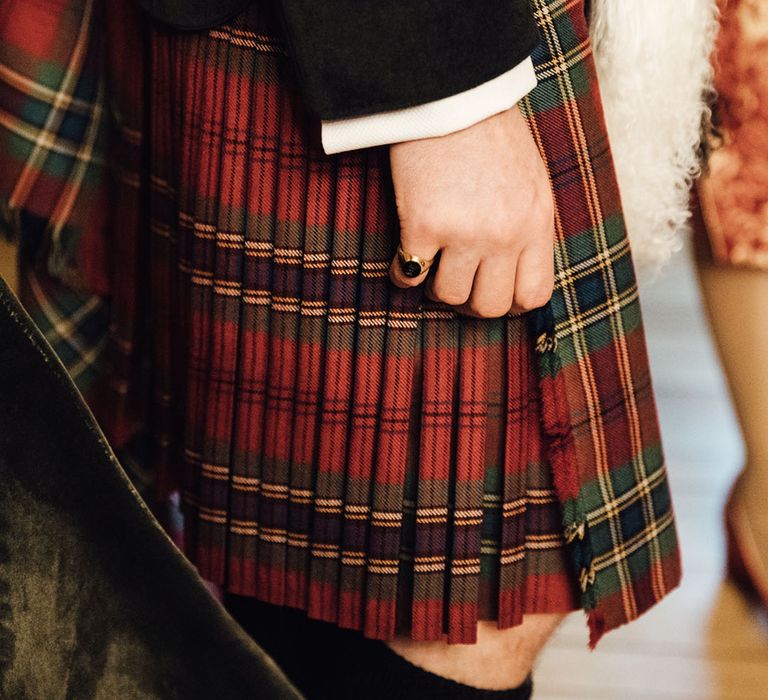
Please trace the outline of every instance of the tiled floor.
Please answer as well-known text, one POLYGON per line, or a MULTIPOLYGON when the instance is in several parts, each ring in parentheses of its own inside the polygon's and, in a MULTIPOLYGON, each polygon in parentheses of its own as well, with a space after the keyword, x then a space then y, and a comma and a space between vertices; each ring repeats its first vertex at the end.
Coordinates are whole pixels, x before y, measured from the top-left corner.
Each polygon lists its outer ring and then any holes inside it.
POLYGON ((683 551, 684 579, 681 587, 641 619, 604 637, 594 653, 586 648, 586 628, 582 614, 575 614, 564 623, 537 666, 537 700, 768 700, 768 623, 748 607, 732 586, 723 582, 724 541, 721 525, 721 509, 728 487, 743 458, 740 438, 716 356, 701 311, 696 280, 687 256, 681 253, 655 284, 643 288, 641 294, 657 397, 683 551))

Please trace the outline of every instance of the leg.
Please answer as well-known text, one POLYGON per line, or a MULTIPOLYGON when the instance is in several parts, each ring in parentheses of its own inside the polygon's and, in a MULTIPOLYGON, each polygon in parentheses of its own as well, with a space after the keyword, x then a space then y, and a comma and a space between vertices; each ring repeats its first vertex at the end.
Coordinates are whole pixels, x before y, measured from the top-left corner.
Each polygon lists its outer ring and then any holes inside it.
POLYGON ((493 622, 481 622, 478 626, 478 639, 476 644, 470 645, 448 644, 444 642, 415 642, 405 638, 398 638, 388 644, 391 649, 413 664, 438 675, 476 688, 497 689, 511 688, 521 684, 529 674, 540 651, 566 615, 561 613, 526 615, 521 625, 499 631, 493 622))
POLYGON ((759 560, 764 579, 768 580, 768 513, 765 508, 768 498, 768 431, 765 424, 768 419, 768 365, 765 361, 768 348, 768 272, 714 266, 703 252, 698 252, 697 263, 700 283, 710 322, 731 392, 746 447, 746 462, 735 497, 735 502, 746 517, 740 519, 741 527, 748 525, 751 532, 736 533, 740 540, 747 538, 756 543, 755 553, 759 560))
POLYGON ((339 628, 335 625, 310 619, 301 611, 260 602, 251 598, 225 594, 225 605, 233 616, 279 665, 302 692, 311 700, 341 700, 349 698, 372 700, 396 698, 403 700, 426 697, 454 698, 495 697, 481 691, 506 690, 523 684, 541 648, 565 615, 560 613, 528 615, 520 626, 498 631, 494 622, 480 622, 477 643, 473 645, 450 645, 440 642, 413 642, 401 637, 388 644, 363 638, 359 632, 339 628), (445 683, 446 678, 457 684, 445 683))

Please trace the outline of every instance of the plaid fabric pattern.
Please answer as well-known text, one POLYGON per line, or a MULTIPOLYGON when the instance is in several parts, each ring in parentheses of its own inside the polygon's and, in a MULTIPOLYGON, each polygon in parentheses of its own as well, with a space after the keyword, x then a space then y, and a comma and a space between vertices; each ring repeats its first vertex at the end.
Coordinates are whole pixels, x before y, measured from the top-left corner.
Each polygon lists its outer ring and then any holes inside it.
MULTIPOLYGON (((112 321, 111 306, 105 296, 85 293, 70 287, 29 261, 22 258, 19 273, 20 286, 19 297, 30 316, 60 359, 93 412, 104 421, 113 420, 119 414, 113 389, 104 405, 105 381, 116 377, 109 361, 110 327, 112 321)), ((167 523, 171 535, 178 537, 172 504, 155 500, 156 480, 147 457, 147 430, 128 429, 128 439, 122 441, 116 453, 121 464, 137 490, 151 508, 167 523)))
POLYGON ((52 0, 48 2, 28 2, 24 0, 5 0, 0 8, 0 147, 4 158, 0 174, 0 226, 7 237, 20 239, 27 251, 47 260, 49 272, 72 285, 103 293, 107 288, 107 275, 101 255, 79 258, 79 251, 99 246, 104 235, 105 147, 107 136, 104 114, 103 36, 91 30, 98 19, 95 0, 52 0))
MULTIPOLYGON (((136 132, 125 126, 121 114, 108 108, 105 84, 107 77, 119 78, 117 58, 125 51, 141 51, 140 37, 127 37, 116 31, 107 51, 103 29, 107 20, 120 22, 120 12, 136 24, 131 8, 118 3, 106 17, 100 2, 93 0, 54 0, 38 3, 10 0, 0 7, 0 232, 20 243, 20 298, 88 402, 137 489, 164 520, 164 504, 153 495, 160 492, 156 464, 148 464, 145 382, 137 379, 142 358, 135 345, 143 310, 135 309, 135 286, 144 279, 136 271, 136 230, 139 205, 136 176, 141 145, 136 132), (120 208, 107 206, 109 199, 122 202, 120 208), (110 290, 116 291, 117 303, 111 303, 110 290)), ((128 94, 120 100, 128 104, 135 95, 128 94)), ((134 78, 126 87, 141 87, 134 78)), ((123 88, 127 81, 113 80, 123 88)))
POLYGON ((519 623, 526 612, 578 608, 575 580, 565 558, 559 506, 543 451, 535 354, 524 317, 486 321, 460 316, 448 305, 429 303, 421 288, 401 291, 390 283, 387 270, 396 246, 398 227, 389 186, 387 149, 326 157, 304 111, 273 19, 258 5, 231 24, 202 35, 153 32, 151 113, 153 313, 163 315, 154 332, 160 350, 153 362, 170 405, 184 405, 183 474, 187 551, 203 575, 235 593, 308 610, 309 616, 363 631, 368 637, 391 638, 397 629, 423 640, 475 641, 478 619, 497 619, 501 627, 519 623), (174 364, 185 373, 173 381, 174 364))
POLYGON ((60 281, 42 272, 32 265, 22 262, 19 276, 21 287, 19 294, 27 311, 61 360, 83 396, 90 396, 102 380, 106 370, 104 353, 107 342, 110 313, 109 305, 102 296, 82 293, 69 287, 60 281))
MULTIPOLYGON (((141 160, 141 99, 130 52, 112 50, 111 70, 122 98, 123 191, 113 208, 126 217, 122 272, 112 310, 126 384, 143 357, 152 357, 154 402, 143 418, 155 436, 154 465, 184 482, 190 555, 205 572, 220 575, 235 592, 253 584, 264 598, 308 608, 316 615, 385 638, 400 624, 424 640, 446 629, 452 642, 472 640, 474 621, 486 616, 513 625, 523 610, 582 606, 588 613, 593 646, 604 632, 637 617, 679 583, 679 553, 650 380, 637 292, 604 125, 582 1, 532 0, 543 39, 533 58, 540 84, 524 101, 523 110, 550 170, 557 201, 556 291, 551 304, 527 317, 528 329, 516 317, 478 322, 385 281, 396 235, 384 154, 378 149, 326 158, 319 149, 316 124, 303 113, 272 25, 257 9, 203 36, 152 35, 152 74, 173 77, 169 90, 156 81, 150 98, 152 190, 141 200, 150 165, 141 160), (150 227, 135 225, 145 205, 152 215, 150 227)), ((113 39, 128 33, 113 19, 126 11, 124 3, 108 3, 113 39)), ((91 240, 85 258, 99 246, 91 240)))
POLYGON ((539 83, 523 102, 529 124, 548 165, 556 199, 556 289, 551 303, 532 315, 539 354, 544 420, 553 472, 564 511, 564 528, 582 588, 582 605, 588 613, 592 647, 606 631, 636 618, 680 583, 681 570, 678 543, 649 370, 637 288, 604 121, 583 3, 575 0, 534 0, 533 4, 543 39, 533 58, 539 83))

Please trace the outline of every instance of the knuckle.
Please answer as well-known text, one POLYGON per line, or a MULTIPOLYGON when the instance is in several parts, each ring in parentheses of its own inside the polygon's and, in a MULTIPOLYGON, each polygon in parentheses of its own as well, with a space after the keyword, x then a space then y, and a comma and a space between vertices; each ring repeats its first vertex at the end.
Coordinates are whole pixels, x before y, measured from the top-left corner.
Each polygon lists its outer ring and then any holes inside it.
POLYGON ((438 274, 434 279, 431 286, 431 292, 435 300, 452 306, 458 306, 464 304, 468 299, 470 295, 471 283, 467 285, 465 280, 459 277, 450 281, 441 276, 438 270, 438 274))
POLYGON ((494 247, 499 247, 505 250, 509 250, 514 248, 515 237, 510 234, 520 227, 520 216, 518 212, 504 210, 500 215, 495 218, 492 223, 488 225, 488 235, 494 240, 494 247))
POLYGON ((409 220, 407 229, 401 230, 401 242, 406 250, 418 246, 421 241, 426 240, 431 241, 436 238, 442 228, 436 217, 425 211, 423 215, 413 216, 409 220))
POLYGON ((456 306, 463 304, 467 301, 467 295, 455 292, 445 292, 441 293, 437 293, 437 299, 449 305, 456 306))
POLYGON ((492 303, 484 302, 480 303, 474 302, 470 302, 469 307, 473 314, 482 318, 496 318, 505 315, 509 310, 509 305, 503 306, 497 303, 492 303))
POLYGON ((539 308, 543 306, 551 299, 552 293, 552 287, 549 285, 542 285, 519 292, 515 298, 515 305, 526 310, 531 310, 539 308))
POLYGON ((547 189, 539 193, 534 210, 541 223, 547 225, 551 223, 554 219, 555 211, 555 206, 553 196, 551 191, 548 186, 547 189))

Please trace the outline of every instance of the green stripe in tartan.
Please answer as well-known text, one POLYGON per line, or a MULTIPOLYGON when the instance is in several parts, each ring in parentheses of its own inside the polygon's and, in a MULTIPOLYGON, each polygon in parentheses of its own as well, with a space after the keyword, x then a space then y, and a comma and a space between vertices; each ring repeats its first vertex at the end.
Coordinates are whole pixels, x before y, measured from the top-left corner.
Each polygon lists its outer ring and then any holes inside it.
POLYGON ((598 95, 593 90, 595 72, 586 35, 582 3, 571 0, 533 0, 543 41, 533 59, 540 82, 523 102, 535 136, 546 153, 550 148, 560 159, 548 160, 562 215, 586 216, 590 225, 577 231, 571 222, 561 219, 556 256, 556 289, 550 305, 537 316, 541 338, 541 375, 558 383, 556 392, 548 394, 553 415, 567 415, 569 425, 550 424, 556 443, 565 447, 552 453, 553 467, 570 492, 578 485, 578 498, 563 500, 564 527, 571 535, 570 552, 582 584, 582 604, 589 612, 592 646, 605 631, 636 617, 678 584, 680 576, 677 538, 645 354, 641 315, 634 273, 621 214, 618 190, 604 143, 604 124, 593 123, 601 114, 598 95), (630 462, 618 465, 612 455, 622 441, 630 462), (569 138, 571 148, 553 147, 555 139, 569 138), (562 135, 556 125, 569 132, 562 135))
POLYGON ((81 294, 26 265, 22 275, 23 293, 22 297, 27 311, 66 368, 79 390, 84 394, 88 393, 105 373, 104 352, 106 346, 109 320, 109 308, 100 296, 81 294))
MULTIPOLYGON (((4 36, 0 27, 0 81, 6 83, 1 94, 9 98, 0 105, 0 139, 6 158, 6 173, 0 179, 0 202, 5 234, 22 240, 28 250, 47 251, 49 272, 70 280, 79 273, 77 251, 83 227, 94 207, 101 206, 99 191, 104 185, 104 153, 106 141, 106 125, 103 116, 104 107, 101 34, 91 31, 96 3, 92 0, 71 0, 55 14, 58 25, 50 56, 29 56, 24 45, 4 36), (17 224, 27 213, 45 223, 45 236, 31 235, 17 224)), ((17 29, 32 23, 37 15, 34 8, 17 0, 10 13, 14 15, 17 29)))
MULTIPOLYGON (((659 559, 668 556, 674 556, 675 552, 679 545, 672 516, 667 515, 645 531, 641 540, 621 554, 626 564, 630 580, 636 581, 641 579, 651 568, 657 564, 659 559), (646 544, 653 539, 657 553, 646 544)), ((597 572, 595 586, 603 597, 622 591, 622 584, 617 567, 611 559, 604 566, 596 565, 597 572)))
MULTIPOLYGON (((557 241, 560 248, 559 253, 564 260, 568 260, 571 269, 583 264, 594 267, 595 259, 595 238, 597 234, 592 227, 577 234, 571 235, 566 239, 557 241)), ((605 218, 602 223, 602 233, 605 237, 608 247, 612 252, 611 258, 616 262, 627 247, 627 236, 622 215, 614 214, 605 218)))
POLYGON ((67 70, 65 66, 56 63, 51 61, 41 61, 37 67, 37 71, 34 77, 35 81, 41 85, 49 88, 53 90, 59 90, 67 74, 67 70))

